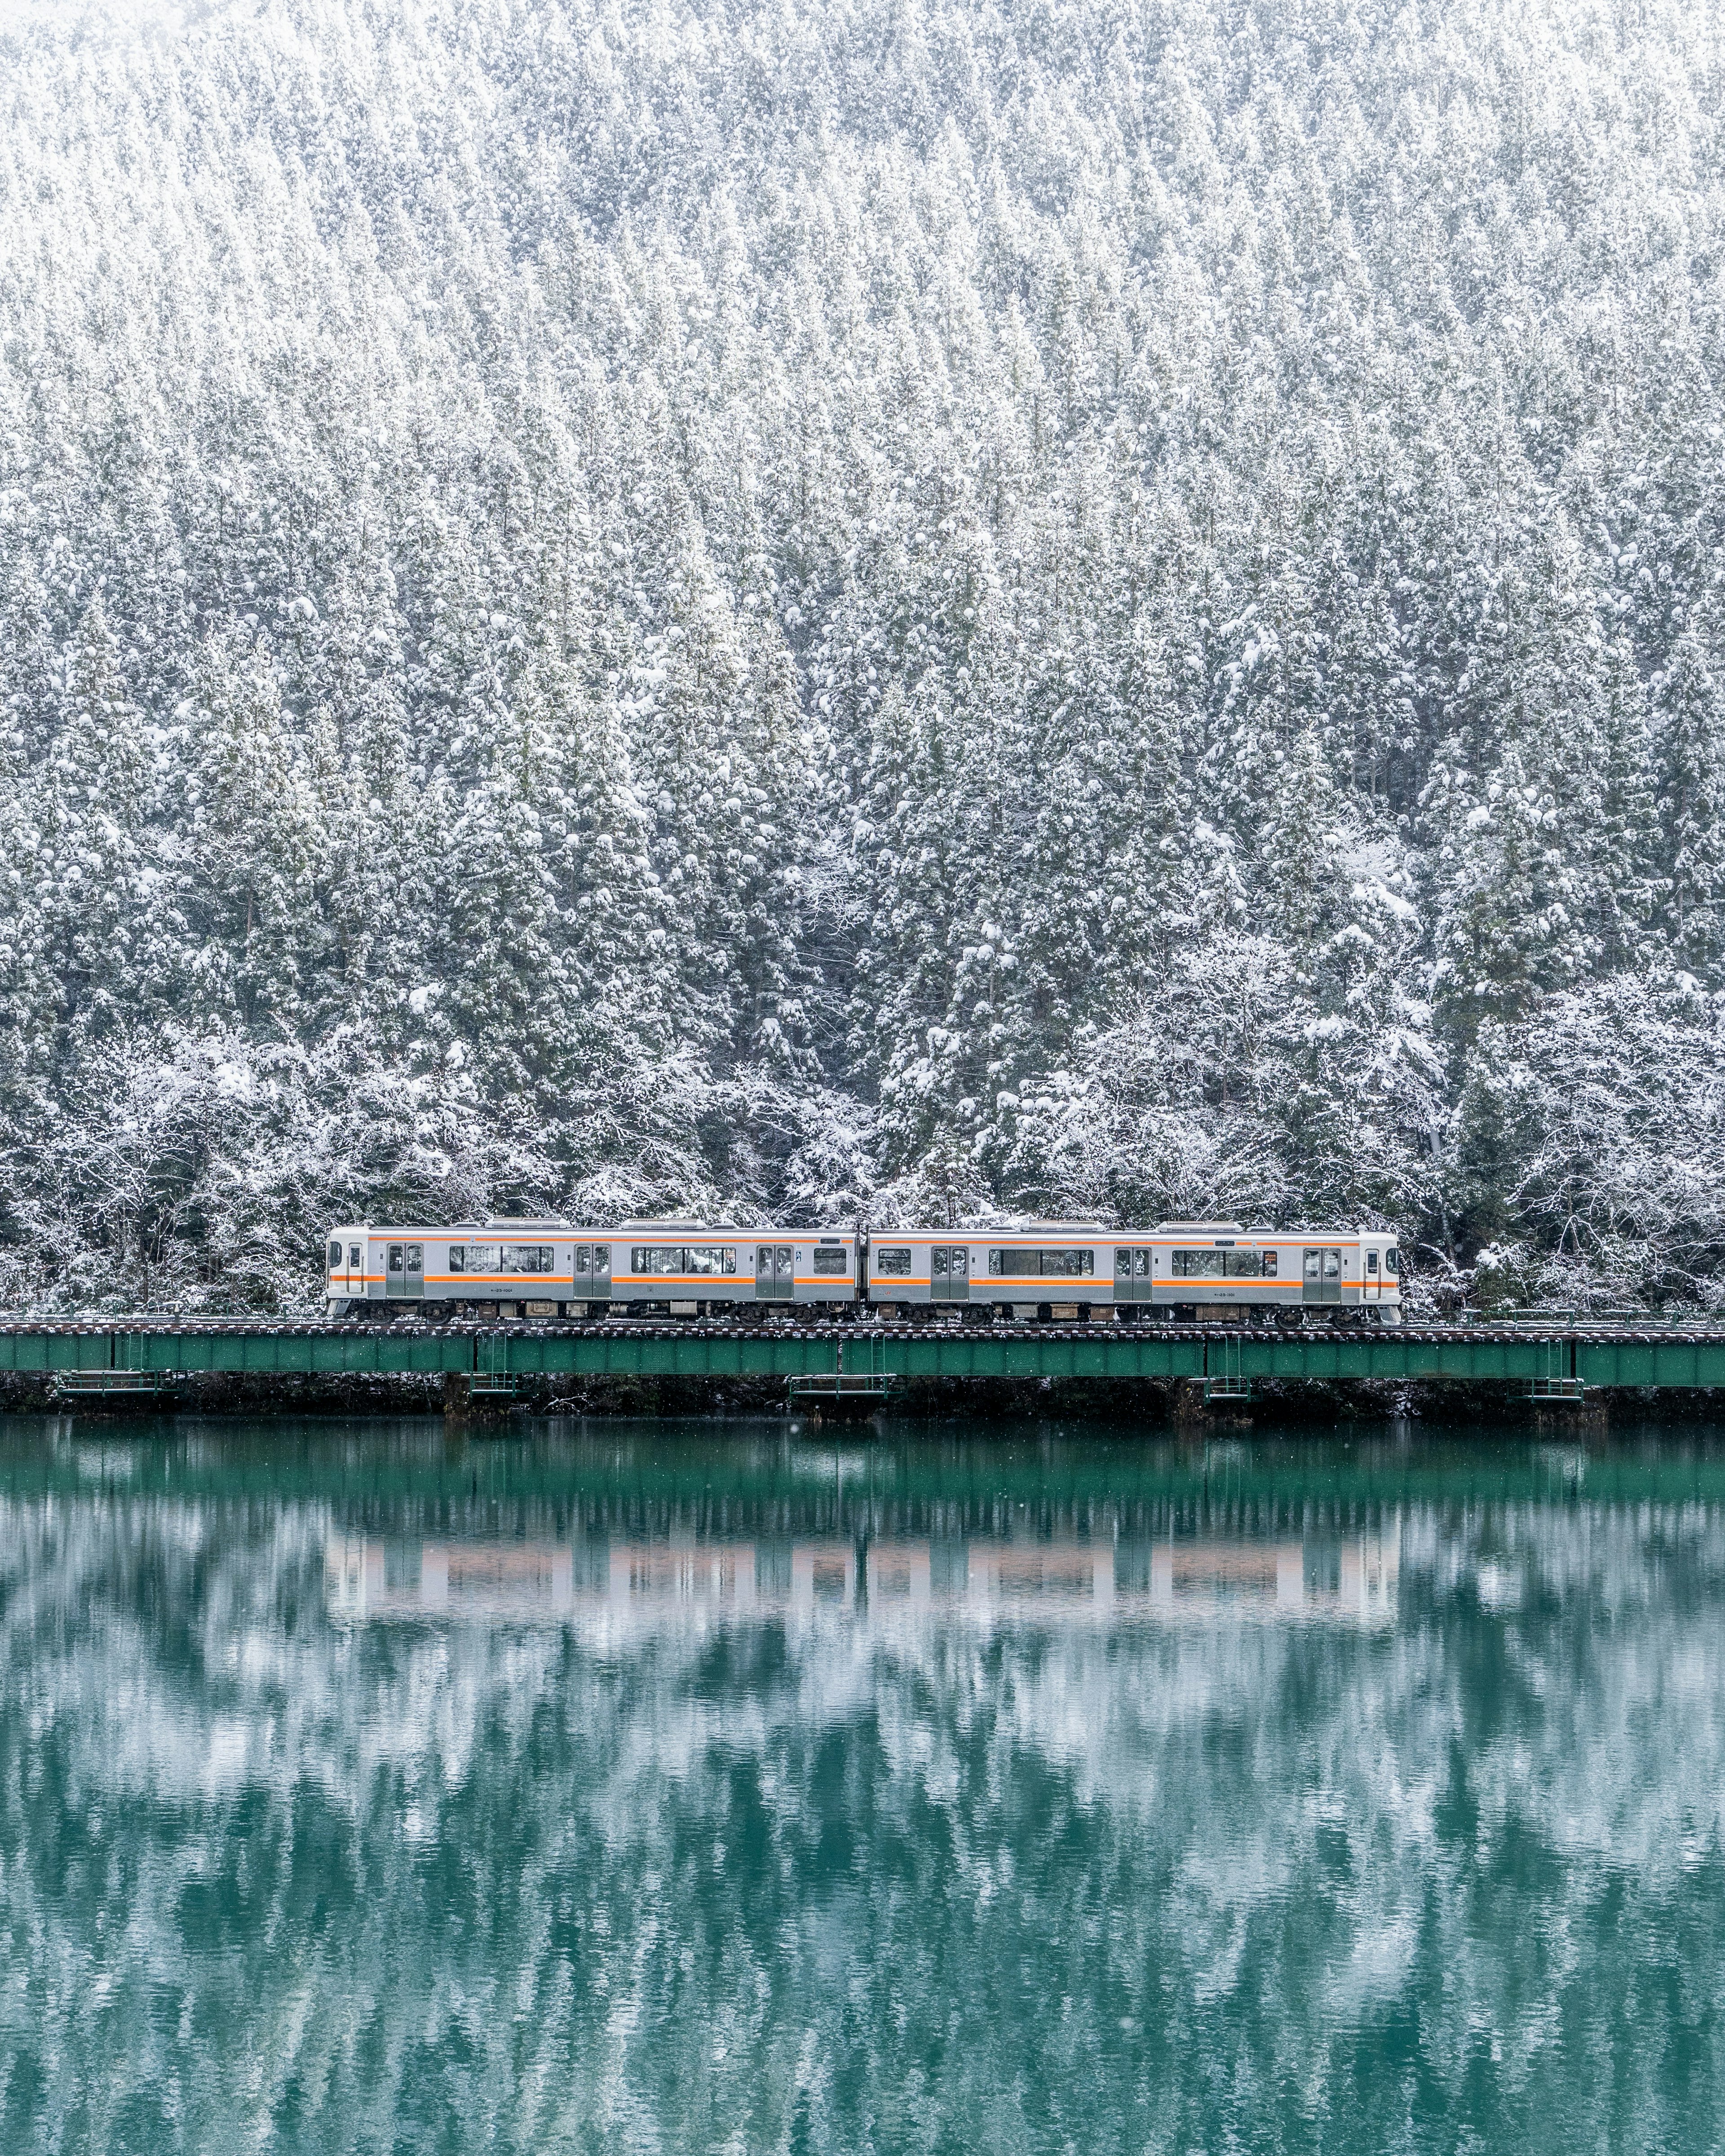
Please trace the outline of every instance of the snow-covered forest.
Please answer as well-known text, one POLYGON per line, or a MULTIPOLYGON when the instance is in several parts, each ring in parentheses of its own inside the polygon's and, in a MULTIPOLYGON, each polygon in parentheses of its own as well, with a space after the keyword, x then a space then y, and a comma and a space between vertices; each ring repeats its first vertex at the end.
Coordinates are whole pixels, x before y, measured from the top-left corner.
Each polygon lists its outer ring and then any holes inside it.
POLYGON ((268 0, 248 8, 13 14, 0 54, 0 1302, 305 1302, 326 1219, 556 1208, 602 1219, 665 1206, 833 1219, 924 1214, 948 1184, 971 1209, 1392 1220, 1430 1281, 1475 1265, 1503 1292, 1725 1301, 1725 25, 1707 1, 1103 0, 268 0))

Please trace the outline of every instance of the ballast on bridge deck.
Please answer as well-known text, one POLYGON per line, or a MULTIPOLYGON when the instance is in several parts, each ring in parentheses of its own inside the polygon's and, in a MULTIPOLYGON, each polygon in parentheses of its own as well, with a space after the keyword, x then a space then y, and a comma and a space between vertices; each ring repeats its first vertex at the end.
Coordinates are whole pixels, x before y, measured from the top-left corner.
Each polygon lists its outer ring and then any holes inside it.
POLYGON ((90 1389, 144 1390, 180 1377, 466 1377, 485 1386, 557 1378, 842 1380, 845 1392, 863 1392, 867 1384, 956 1380, 1199 1381, 1230 1397, 1258 1382, 1452 1382, 1520 1385, 1555 1399, 1609 1388, 1725 1388, 1725 1328, 1517 1324, 1292 1329, 1269 1327, 833 1322, 631 1321, 448 1324, 191 1319, 150 1313, 131 1317, 0 1322, 0 1373, 84 1381, 90 1389))

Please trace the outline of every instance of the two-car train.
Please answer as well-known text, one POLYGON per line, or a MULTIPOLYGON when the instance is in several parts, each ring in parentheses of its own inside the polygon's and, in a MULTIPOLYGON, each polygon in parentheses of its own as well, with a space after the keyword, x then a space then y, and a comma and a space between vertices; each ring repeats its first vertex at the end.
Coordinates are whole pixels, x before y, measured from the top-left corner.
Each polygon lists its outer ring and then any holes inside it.
POLYGON ((1337 1316, 1399 1324, 1402 1301, 1398 1241, 1393 1232, 1365 1229, 1247 1229, 1234 1222, 1164 1222, 1150 1229, 1107 1229, 1096 1223, 1048 1222, 1019 1227, 826 1231, 648 1221, 606 1229, 515 1219, 434 1227, 335 1226, 328 1234, 326 1296, 331 1314, 396 1315, 434 1304, 444 1313, 588 1320, 614 1316, 716 1317, 775 1307, 814 1317, 864 1314, 904 1319, 942 1312, 1017 1321, 1073 1322, 1140 1319, 1153 1311, 1198 1320, 1268 1314, 1337 1316))

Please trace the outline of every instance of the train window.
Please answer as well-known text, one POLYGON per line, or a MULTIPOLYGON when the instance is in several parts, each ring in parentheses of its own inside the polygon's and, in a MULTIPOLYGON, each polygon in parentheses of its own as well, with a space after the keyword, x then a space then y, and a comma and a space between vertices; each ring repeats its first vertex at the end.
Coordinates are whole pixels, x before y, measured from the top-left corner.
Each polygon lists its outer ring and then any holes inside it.
POLYGON ((1396 1247, 1391 1246, 1384 1253, 1384 1270, 1385 1274, 1393 1278, 1397 1276, 1399 1265, 1399 1252, 1396 1247))
POLYGON ((388 1245, 387 1268, 391 1274, 400 1274, 403 1270, 403 1245, 388 1245))
POLYGON ((358 1269, 362 1263, 362 1245, 356 1244, 349 1247, 349 1268, 358 1269))
POLYGON ((453 1242, 449 1248, 449 1270, 452 1272, 555 1272, 557 1255, 547 1242, 453 1242))
POLYGON ((608 1278, 611 1266, 610 1246, 604 1245, 596 1245, 593 1248, 593 1271, 595 1278, 608 1278))
POLYGON ((1327 1282, 1338 1281, 1341 1274, 1341 1253, 1339 1250, 1332 1249, 1323 1251, 1323 1278, 1327 1282))
POLYGON ((1251 1248, 1210 1249, 1177 1250, 1172 1253, 1172 1269, 1175 1277, 1204 1279, 1255 1278, 1265 1274, 1276 1276, 1275 1253, 1261 1254, 1251 1248))
POLYGON ((880 1248, 875 1253, 875 1270, 878 1275, 891 1276, 908 1276, 911 1268, 911 1250, 907 1248, 880 1248))
POLYGON ((1374 1250, 1368 1250, 1365 1254, 1365 1270, 1368 1276, 1375 1276, 1379 1273, 1379 1258, 1378 1251, 1374 1250))
POLYGON ((713 1276, 734 1275, 737 1269, 737 1246, 691 1246, 686 1252, 686 1270, 689 1274, 713 1276))
POLYGON ((1003 1248, 989 1250, 988 1270, 992 1277, 1057 1276, 1061 1277, 1088 1276, 1094 1273, 1095 1255, 1091 1250, 1003 1248))
POLYGON ((813 1267, 814 1274, 821 1276, 843 1276, 849 1270, 846 1254, 843 1248, 826 1248, 816 1247, 813 1255, 813 1267))
POLYGON ((1117 1247, 1115 1253, 1115 1270, 1117 1277, 1125 1279, 1132 1277, 1132 1249, 1117 1247))
POLYGON ((341 1267, 342 1246, 339 1240, 332 1239, 329 1244, 328 1255, 328 1267, 332 1272, 341 1267))
POLYGON ((573 1271, 578 1278, 589 1276, 593 1265, 593 1252, 590 1245, 578 1245, 575 1250, 573 1271))
POLYGON ((1137 1248, 1133 1252, 1133 1272, 1136 1278, 1142 1279, 1150 1276, 1152 1252, 1147 1248, 1137 1248))
POLYGON ((689 1254, 680 1246, 634 1246, 632 1251, 632 1271, 638 1276, 683 1276, 691 1269, 686 1262, 689 1254))

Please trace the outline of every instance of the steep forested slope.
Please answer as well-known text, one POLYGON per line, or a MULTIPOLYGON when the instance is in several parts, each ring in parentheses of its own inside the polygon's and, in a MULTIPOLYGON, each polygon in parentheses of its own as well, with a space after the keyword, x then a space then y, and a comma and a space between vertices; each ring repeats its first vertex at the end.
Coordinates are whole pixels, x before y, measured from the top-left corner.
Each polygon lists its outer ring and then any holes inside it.
POLYGON ((906 1213, 951 1181, 971 1206, 1391 1217, 1441 1266, 1486 1251, 1527 1281, 1712 1297, 1725 1241, 1720 997, 1725 992, 1724 50, 1712 8, 1326 0, 591 7, 530 0, 270 0, 197 17, 19 18, 0 53, 0 1284, 5 1300, 305 1296, 326 1218, 522 1207, 906 1213))

